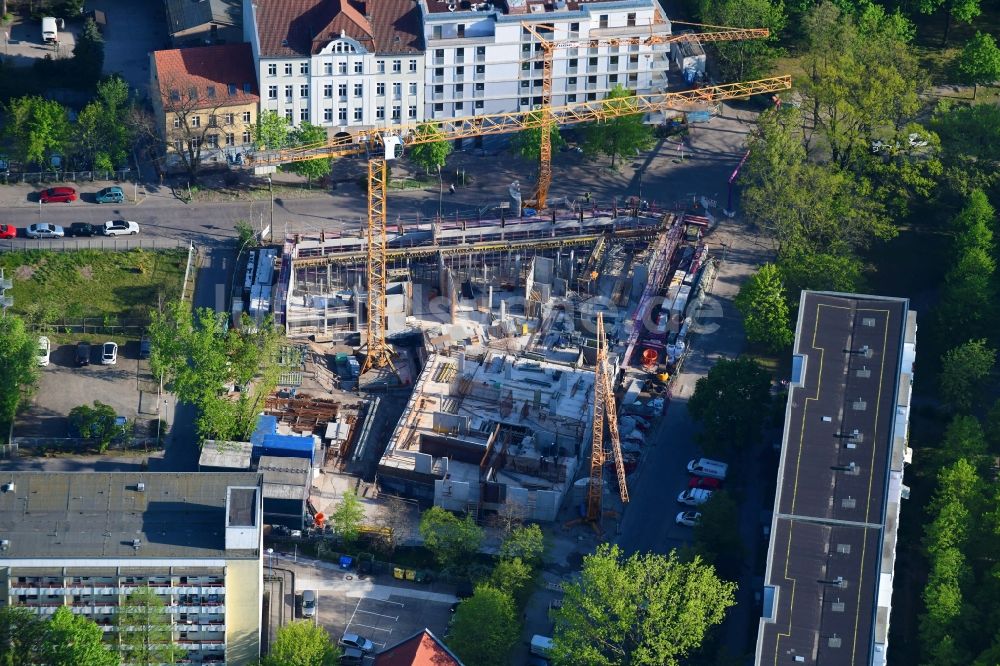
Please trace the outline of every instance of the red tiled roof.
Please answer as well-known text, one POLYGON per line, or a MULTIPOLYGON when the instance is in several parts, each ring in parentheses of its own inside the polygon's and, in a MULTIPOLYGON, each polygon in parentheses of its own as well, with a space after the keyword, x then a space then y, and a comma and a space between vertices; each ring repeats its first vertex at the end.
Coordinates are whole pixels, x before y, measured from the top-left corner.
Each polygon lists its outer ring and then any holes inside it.
POLYGON ((392 647, 385 650, 377 655, 374 662, 375 666, 464 666, 461 662, 430 630, 426 629, 392 647))
POLYGON ((331 41, 339 37, 342 33, 360 43, 364 48, 380 53, 419 53, 422 45, 422 26, 419 8, 414 0, 261 0, 257 1, 257 20, 261 57, 306 56, 317 53, 331 41))
POLYGON ((206 108, 259 102, 254 64, 250 44, 242 43, 155 51, 153 55, 157 77, 157 84, 166 111, 183 99, 186 108, 206 108), (193 90, 198 101, 190 107, 187 100, 191 99, 193 90))

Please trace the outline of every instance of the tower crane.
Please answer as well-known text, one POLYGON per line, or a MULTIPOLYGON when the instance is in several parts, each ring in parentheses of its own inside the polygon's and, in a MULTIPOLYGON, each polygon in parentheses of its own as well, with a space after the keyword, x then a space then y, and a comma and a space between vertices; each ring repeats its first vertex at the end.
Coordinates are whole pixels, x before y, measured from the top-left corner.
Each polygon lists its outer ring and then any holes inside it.
POLYGON ((534 24, 522 21, 522 28, 533 36, 542 48, 542 91, 540 109, 541 124, 539 152, 539 174, 533 198, 525 202, 530 206, 540 210, 545 208, 552 179, 551 154, 551 132, 554 125, 550 109, 552 90, 555 51, 565 48, 612 46, 649 46, 682 42, 715 42, 762 38, 767 38, 770 34, 767 28, 733 28, 703 24, 679 23, 711 29, 700 33, 688 32, 671 34, 666 23, 652 23, 647 27, 640 28, 647 33, 628 36, 598 37, 552 41, 542 33, 554 33, 555 24, 534 24))
POLYGON ((362 372, 372 368, 392 367, 393 350, 386 339, 386 287, 387 161, 398 158, 404 146, 482 136, 507 134, 529 129, 601 121, 624 116, 653 113, 694 105, 718 103, 724 100, 746 98, 756 94, 780 92, 791 88, 791 76, 778 76, 754 81, 730 83, 681 91, 584 102, 548 108, 544 117, 531 111, 432 120, 417 124, 391 126, 356 132, 324 142, 289 149, 258 152, 244 160, 244 167, 272 166, 315 159, 368 154, 368 213, 366 253, 369 296, 367 307, 367 354, 362 372))

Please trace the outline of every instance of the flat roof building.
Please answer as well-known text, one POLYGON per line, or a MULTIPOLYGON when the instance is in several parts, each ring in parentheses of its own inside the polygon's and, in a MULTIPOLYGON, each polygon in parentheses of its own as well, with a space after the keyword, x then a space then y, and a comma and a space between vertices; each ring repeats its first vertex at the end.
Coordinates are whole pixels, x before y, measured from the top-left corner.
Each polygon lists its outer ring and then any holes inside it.
POLYGON ((260 626, 262 607, 262 481, 258 473, 4 472, 0 478, 0 605, 20 605, 46 617, 63 605, 95 621, 108 634, 115 632, 114 613, 133 591, 147 587, 161 597, 174 622, 173 643, 188 651, 184 658, 193 663, 224 663, 237 666, 256 662, 260 652, 260 626))
POLYGON ((909 458, 907 434, 916 340, 916 314, 902 298, 804 291, 801 296, 765 580, 762 611, 755 656, 757 666, 788 664, 882 666, 886 660, 900 501, 909 495, 903 483, 903 469, 909 458))

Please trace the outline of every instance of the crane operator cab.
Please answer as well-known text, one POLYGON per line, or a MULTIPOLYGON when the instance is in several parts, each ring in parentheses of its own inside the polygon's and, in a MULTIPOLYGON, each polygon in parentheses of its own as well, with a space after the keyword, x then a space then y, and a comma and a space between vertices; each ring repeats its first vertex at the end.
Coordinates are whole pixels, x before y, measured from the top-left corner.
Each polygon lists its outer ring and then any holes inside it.
POLYGON ((403 152, 403 143, 401 137, 394 135, 384 135, 381 137, 384 149, 384 160, 394 160, 401 156, 403 152))

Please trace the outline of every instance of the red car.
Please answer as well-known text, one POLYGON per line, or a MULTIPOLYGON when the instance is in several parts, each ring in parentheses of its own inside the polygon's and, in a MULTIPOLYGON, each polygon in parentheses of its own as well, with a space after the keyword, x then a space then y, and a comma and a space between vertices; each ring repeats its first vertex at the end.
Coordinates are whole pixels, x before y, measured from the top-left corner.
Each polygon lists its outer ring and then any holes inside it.
POLYGON ((719 479, 707 477, 702 477, 692 476, 689 481, 688 488, 699 488, 711 490, 716 490, 720 488, 722 483, 719 479))
POLYGON ((0 239, 12 238, 16 238, 16 228, 11 225, 0 225, 0 239))
POLYGON ((62 202, 68 203, 77 199, 77 193, 75 189, 71 187, 55 187, 40 192, 39 196, 41 203, 62 202))

